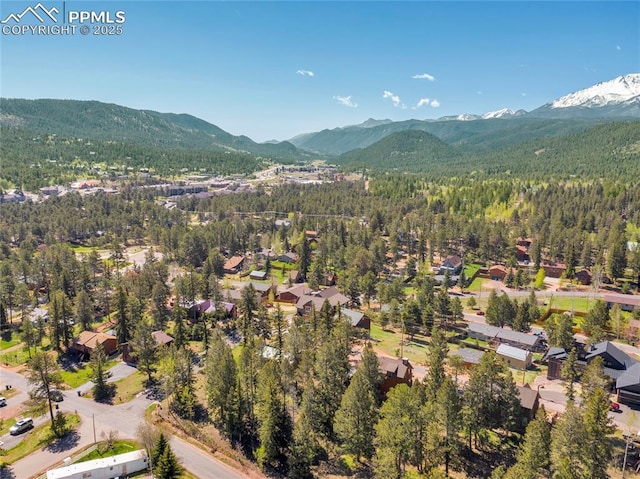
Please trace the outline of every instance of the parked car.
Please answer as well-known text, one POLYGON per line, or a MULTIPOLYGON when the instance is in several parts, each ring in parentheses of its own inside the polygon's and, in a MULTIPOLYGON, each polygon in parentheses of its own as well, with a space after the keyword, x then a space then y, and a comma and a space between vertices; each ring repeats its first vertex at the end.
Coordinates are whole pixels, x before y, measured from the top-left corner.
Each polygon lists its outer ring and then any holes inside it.
POLYGON ((25 418, 17 421, 14 425, 10 427, 9 431, 11 435, 17 435, 34 427, 32 418, 25 418))
POLYGON ((485 314, 485 312, 480 310, 481 311, 477 311, 476 314, 479 316, 484 316, 485 314))
POLYGON ((6 398, 1 396, 0 397, 0 407, 3 407, 7 405, 6 398))
POLYGON ((610 410, 614 412, 620 412, 620 407, 618 403, 611 401, 610 402, 610 410))
POLYGON ((58 390, 51 390, 50 393, 50 399, 55 402, 60 402, 64 400, 64 397, 62 393, 58 390))

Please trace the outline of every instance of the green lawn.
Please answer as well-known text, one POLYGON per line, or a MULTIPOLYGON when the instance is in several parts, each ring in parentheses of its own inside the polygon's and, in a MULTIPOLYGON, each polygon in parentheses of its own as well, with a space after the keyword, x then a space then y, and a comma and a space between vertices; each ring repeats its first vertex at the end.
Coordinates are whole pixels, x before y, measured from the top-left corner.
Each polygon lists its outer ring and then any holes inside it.
MULTIPOLYGON (((7 353, 0 356, 2 363, 13 366, 17 366, 26 363, 29 359, 29 353, 20 348, 7 353)), ((32 355, 34 353, 34 349, 32 347, 31 351, 32 355)))
MULTIPOLYGON (((57 439, 51 434, 50 425, 48 422, 46 424, 37 427, 25 433, 25 439, 11 449, 7 450, 5 455, 0 457, 0 464, 12 464, 20 459, 27 456, 35 451, 52 443, 57 439)), ((74 430, 81 420, 77 414, 67 414, 67 422, 70 428, 74 430)))
POLYGON ((18 334, 14 333, 6 336, 10 336, 10 339, 6 340, 4 339, 5 335, 2 336, 2 339, 0 339, 0 351, 3 351, 20 343, 20 338, 19 340, 18 334))
POLYGON ((468 287, 465 288, 465 291, 478 292, 482 290, 484 282, 488 280, 485 278, 476 277, 471 283, 468 287))
POLYGON ((581 312, 586 313, 595 305, 595 300, 586 296, 584 297, 542 297, 538 299, 547 302, 547 307, 550 308, 559 309, 568 311, 581 312))
MULTIPOLYGON (((91 380, 92 370, 87 364, 83 364, 82 367, 74 371, 62 371, 61 375, 64 383, 68 385, 72 389, 80 386, 91 380)), ((107 362, 105 366, 105 371, 117 364, 117 360, 112 360, 107 362)))
POLYGON ((133 451, 142 448, 139 444, 133 441, 116 440, 112 448, 104 450, 102 453, 99 451, 104 443, 104 441, 100 441, 98 444, 98 449, 96 449, 84 456, 76 462, 82 462, 109 457, 133 451))
POLYGON ((145 389, 144 383, 147 379, 147 375, 137 370, 135 373, 128 376, 127 377, 115 382, 116 389, 113 400, 114 405, 128 402, 134 399, 136 395, 145 389))
MULTIPOLYGON (((383 330, 379 324, 372 323, 371 328, 371 339, 375 348, 390 357, 397 357, 401 348, 400 343, 402 335, 399 330, 383 330)), ((404 338, 405 344, 402 353, 403 356, 409 358, 409 360, 417 364, 425 362, 428 340, 422 335, 415 335, 414 339, 410 342, 408 335, 405 334, 404 338)))
POLYGON ((478 264, 472 264, 468 265, 464 265, 464 273, 466 278, 468 279, 473 277, 473 276, 482 266, 478 264))

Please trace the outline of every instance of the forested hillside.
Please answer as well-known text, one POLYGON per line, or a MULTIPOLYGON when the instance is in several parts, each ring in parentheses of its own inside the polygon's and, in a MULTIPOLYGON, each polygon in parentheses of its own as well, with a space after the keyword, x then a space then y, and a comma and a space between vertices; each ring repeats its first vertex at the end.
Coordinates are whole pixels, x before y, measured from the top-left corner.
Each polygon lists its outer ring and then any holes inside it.
POLYGON ((94 176, 99 177, 100 172, 94 167, 101 166, 103 173, 115 174, 126 173, 129 167, 137 171, 141 168, 147 168, 157 175, 169 177, 179 174, 182 169, 217 175, 240 174, 250 174, 264 165, 265 161, 247 153, 231 151, 218 151, 190 148, 166 148, 116 141, 94 140, 36 133, 14 128, 3 128, 0 149, 0 178, 31 191, 52 184, 67 184, 75 180, 78 176, 89 177, 94 176))
POLYGON ((368 127, 350 126, 301 135, 290 140, 295 145, 305 149, 331 155, 339 155, 358 148, 365 148, 393 133, 411 130, 420 130, 433 134, 450 145, 467 145, 482 150, 487 150, 520 143, 540 138, 565 135, 571 133, 581 131, 604 120, 569 119, 565 120, 551 119, 523 118, 504 119, 498 118, 485 120, 463 121, 454 120, 444 121, 410 120, 386 123, 368 127))
POLYGON ((159 148, 186 148, 221 152, 228 151, 243 152, 271 158, 297 159, 309 156, 290 143, 260 144, 245 136, 235 136, 205 121, 187 114, 160 113, 148 110, 137 110, 117 105, 93 101, 59 100, 44 99, 38 100, 10 99, 1 98, 0 103, 1 108, 0 123, 3 127, 13 127, 40 133, 57 134, 61 136, 89 140, 113 141, 159 148))
POLYGON ((638 178, 640 159, 640 121, 611 123, 595 126, 586 131, 563 136, 535 140, 490 151, 481 151, 467 147, 452 148, 439 142, 438 149, 425 149, 425 143, 415 141, 416 132, 411 131, 397 133, 366 148, 342 155, 334 161, 350 169, 370 168, 381 172, 394 169, 398 160, 398 169, 440 176, 455 176, 473 173, 493 175, 507 173, 535 178, 540 178, 550 175, 565 177, 576 175, 587 177, 638 178))

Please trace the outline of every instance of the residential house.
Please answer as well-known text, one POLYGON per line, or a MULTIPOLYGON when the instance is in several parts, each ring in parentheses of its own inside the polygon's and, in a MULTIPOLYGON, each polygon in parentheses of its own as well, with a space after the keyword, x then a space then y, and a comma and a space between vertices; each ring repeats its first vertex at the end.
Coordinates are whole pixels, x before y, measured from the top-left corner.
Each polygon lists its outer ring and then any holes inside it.
POLYGON ((501 328, 485 324, 470 322, 467 327, 467 331, 468 337, 485 341, 495 345, 505 344, 521 348, 530 351, 539 351, 544 348, 544 344, 539 336, 501 328))
POLYGON ((327 298, 340 294, 336 286, 331 286, 331 287, 321 290, 317 293, 318 296, 323 298, 327 298))
POLYGON ((452 255, 445 258, 445 259, 440 268, 439 274, 444 275, 447 270, 453 275, 457 275, 461 272, 462 268, 462 261, 460 257, 456 255, 452 255))
POLYGON ((216 312, 218 307, 224 309, 226 318, 236 318, 238 315, 237 310, 237 306, 231 302, 221 301, 217 303, 211 299, 198 301, 190 307, 188 309, 188 317, 193 322, 197 321, 204 314, 213 314, 216 312))
POLYGON ((261 271, 255 270, 250 273, 249 278, 253 280, 265 280, 269 277, 266 271, 261 271))
POLYGON ((299 299, 296 303, 297 314, 306 317, 310 316, 314 308, 318 313, 322 308, 326 300, 334 312, 338 306, 345 306, 349 304, 349 299, 343 295, 339 293, 328 298, 315 295, 305 295, 299 298, 299 299))
POLYGON ((636 363, 619 376, 616 381, 617 400, 621 403, 636 406, 636 407, 640 406, 640 363, 636 363))
POLYGON ((311 230, 307 230, 306 232, 305 230, 305 235, 306 239, 310 241, 315 240, 317 241, 319 237, 319 235, 317 231, 311 230))
POLYGON ((620 294, 605 294, 604 299, 607 305, 607 308, 611 308, 615 304, 619 304, 621 309, 628 312, 633 312, 636 308, 640 309, 640 296, 636 296, 620 294))
POLYGON ((268 248, 263 248, 256 253, 256 254, 259 258, 272 260, 277 260, 278 256, 275 252, 268 248))
POLYGON ((521 407, 521 412, 520 416, 521 420, 521 431, 525 430, 527 426, 535 417, 539 407, 540 395, 537 389, 533 390, 527 383, 523 386, 517 386, 518 394, 521 407))
POLYGON ((575 273, 575 278, 580 284, 585 285, 590 285, 592 281, 592 274, 586 269, 582 269, 575 273))
MULTIPOLYGON (((577 368, 583 371, 591 361, 597 357, 601 357, 604 365, 604 375, 614 382, 628 370, 638 362, 632 358, 612 343, 608 341, 604 341, 587 347, 582 344, 576 342, 577 360, 577 368)), ((550 379, 558 379, 562 378, 561 372, 563 361, 566 360, 567 352, 561 348, 552 348, 542 357, 542 362, 548 362, 549 366, 547 377, 550 379)))
POLYGON ((288 264, 295 264, 298 260, 298 255, 295 253, 291 252, 287 252, 287 253, 280 254, 278 257, 278 261, 288 264))
POLYGON ((385 394, 392 388, 399 384, 406 384, 411 387, 413 377, 412 373, 413 367, 407 358, 397 358, 379 357, 379 370, 383 376, 383 381, 380 387, 381 392, 385 394))
POLYGON ((494 265, 489 268, 489 275, 490 279, 499 281, 503 281, 507 274, 507 270, 505 266, 501 265, 494 265))
POLYGON ((544 269, 546 277, 555 278, 559 278, 565 273, 566 269, 566 265, 562 263, 552 262, 545 262, 540 266, 544 269))
POLYGON ((224 273, 229 274, 236 274, 241 271, 245 260, 245 256, 233 256, 228 260, 226 261, 223 267, 224 273))
MULTIPOLYGON (((174 341, 173 337, 162 331, 155 331, 150 334, 155 339, 157 348, 168 346, 174 341)), ((135 363, 138 362, 133 353, 133 349, 128 342, 121 345, 122 351, 122 360, 127 363, 135 363)))
POLYGON ((528 247, 527 247, 520 245, 516 245, 514 252, 517 260, 519 262, 529 262, 530 260, 530 256, 528 252, 528 247))
POLYGON ((523 370, 529 368, 532 362, 532 356, 531 352, 523 349, 505 344, 500 344, 496 351, 497 355, 505 361, 512 368, 523 370))
POLYGON ((296 284, 304 282, 304 278, 300 271, 298 270, 291 270, 289 273, 289 284, 296 284))
POLYGON ((100 332, 82 331, 79 336, 74 339, 70 349, 74 350, 80 354, 89 357, 94 350, 101 344, 107 357, 117 350, 117 340, 115 336, 100 332))
POLYGON ((147 452, 143 449, 133 451, 88 461, 78 462, 58 468, 48 470, 45 476, 38 476, 48 479, 80 479, 84 478, 101 479, 121 477, 129 477, 140 471, 147 470, 149 467, 147 452))
POLYGON ((291 303, 295 304, 301 297, 307 295, 311 295, 311 289, 306 286, 302 285, 297 285, 279 293, 277 300, 284 303, 291 303))
POLYGON ((449 351, 449 356, 452 356, 456 355, 461 357, 463 361, 466 368, 470 368, 480 363, 481 358, 486 352, 481 350, 470 348, 461 348, 454 351, 449 351))
POLYGON ((343 316, 348 318, 351 323, 353 327, 365 329, 370 330, 371 325, 371 321, 369 317, 365 313, 353 310, 346 308, 340 310, 340 312, 343 316))
POLYGON ((562 366, 564 361, 567 357, 567 352, 564 348, 558 347, 550 347, 547 351, 542 358, 540 362, 548 364, 547 375, 547 379, 562 379, 562 366))
POLYGON ((333 286, 336 284, 337 280, 337 275, 334 273, 328 272, 324 274, 320 283, 323 286, 333 286))
POLYGON ((277 286, 273 284, 265 283, 258 283, 252 282, 250 283, 258 294, 260 299, 259 304, 268 302, 270 292, 273 292, 274 299, 277 293, 277 286))

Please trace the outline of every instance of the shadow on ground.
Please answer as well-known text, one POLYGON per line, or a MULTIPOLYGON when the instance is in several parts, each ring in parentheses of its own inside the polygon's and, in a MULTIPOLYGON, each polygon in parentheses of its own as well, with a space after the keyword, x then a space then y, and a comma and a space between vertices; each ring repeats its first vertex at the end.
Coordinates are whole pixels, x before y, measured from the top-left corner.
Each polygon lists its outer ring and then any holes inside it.
MULTIPOLYGON (((77 431, 72 431, 61 438, 45 447, 45 450, 52 453, 58 453, 66 451, 72 449, 78 445, 80 440, 80 436, 77 431)), ((4 479, 4 477, 1 478, 4 479)))
POLYGON ((0 479, 16 479, 16 475, 14 474, 13 469, 9 466, 2 466, 4 467, 0 467, 0 479))

